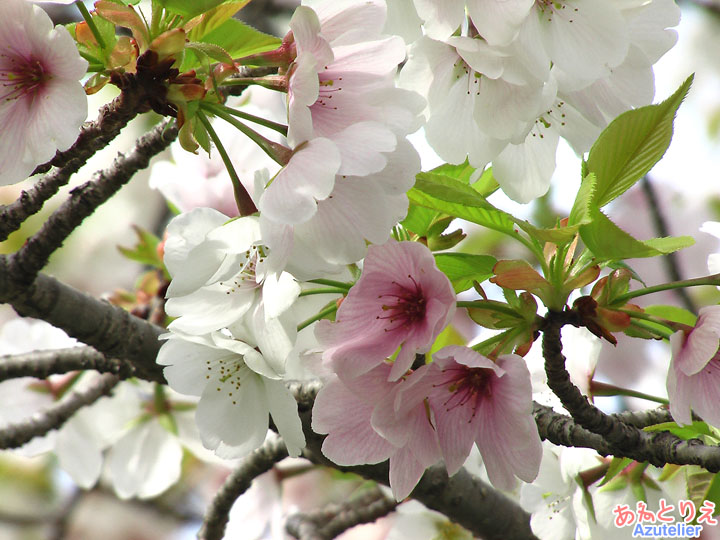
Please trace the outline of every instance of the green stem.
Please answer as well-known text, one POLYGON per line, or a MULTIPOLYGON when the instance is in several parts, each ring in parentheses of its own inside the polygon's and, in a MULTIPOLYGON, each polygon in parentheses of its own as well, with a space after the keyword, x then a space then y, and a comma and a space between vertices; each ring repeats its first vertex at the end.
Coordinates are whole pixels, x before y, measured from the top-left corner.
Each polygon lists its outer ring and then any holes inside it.
POLYGON ((231 77, 224 80, 221 84, 221 86, 241 86, 258 85, 273 90, 284 92, 288 92, 287 81, 283 78, 272 75, 271 76, 257 77, 231 77))
POLYGON ((309 284, 310 283, 325 285, 342 289, 346 291, 350 289, 353 285, 353 284, 336 281, 332 280, 324 279, 312 279, 314 280, 309 280, 309 284))
POLYGON ((610 384, 596 381, 592 381, 590 385, 590 390, 593 396, 615 396, 617 395, 640 398, 662 404, 667 404, 670 402, 666 399, 651 395, 641 392, 623 388, 610 384))
POLYGON ((347 289, 333 288, 320 288, 316 289, 312 289, 301 291, 299 295, 300 297, 312 295, 323 294, 339 294, 343 295, 347 294, 347 289))
POLYGON ((640 289, 626 293, 617 297, 613 300, 612 305, 623 304, 632 299, 638 297, 645 295, 663 291, 695 286, 707 285, 720 286, 720 274, 716 274, 709 276, 672 282, 640 289))
POLYGON ((250 121, 274 130, 287 137, 288 130, 288 126, 278 123, 241 111, 222 105, 215 105, 214 107, 234 116, 250 121))
POLYGON ((313 323, 329 315, 337 310, 337 305, 333 302, 332 304, 314 316, 300 323, 297 327, 297 331, 299 332, 313 323))
POLYGON ((494 345, 500 342, 507 337, 509 330, 505 330, 499 334, 497 334, 485 340, 470 347, 472 349, 478 352, 483 351, 488 345, 494 345))
MULTIPOLYGON (((635 310, 621 308, 617 310, 630 316, 631 318, 644 320, 652 323, 666 327, 672 332, 691 329, 692 328, 682 323, 679 323, 665 319, 642 312, 635 311, 635 310)), ((662 336, 665 337, 665 333, 661 333, 662 336)))
POLYGON ((200 107, 205 110, 212 113, 231 124, 239 130, 254 142, 270 157, 279 164, 283 166, 287 164, 292 154, 291 150, 264 137, 236 119, 234 117, 215 105, 209 103, 201 102, 200 107))
POLYGON ((213 141, 224 163, 232 182, 236 202, 240 216, 248 216, 258 211, 255 205, 247 191, 241 182, 227 153, 220 139, 208 119, 202 111, 198 110, 196 115, 207 131, 209 136, 213 141))
POLYGON ((657 326, 645 323, 639 320, 633 320, 631 325, 656 335, 661 338, 668 340, 673 333, 674 332, 666 331, 657 327, 657 326))
POLYGON ((97 27, 92 19, 92 17, 82 1, 78 0, 74 3, 79 10, 83 18, 87 24, 101 49, 105 50, 107 46, 106 45, 97 27))
POLYGON ((489 300, 480 300, 478 301, 457 301, 456 306, 460 308, 477 308, 485 310, 495 311, 512 316, 516 318, 521 318, 521 316, 512 308, 507 304, 500 302, 489 300))

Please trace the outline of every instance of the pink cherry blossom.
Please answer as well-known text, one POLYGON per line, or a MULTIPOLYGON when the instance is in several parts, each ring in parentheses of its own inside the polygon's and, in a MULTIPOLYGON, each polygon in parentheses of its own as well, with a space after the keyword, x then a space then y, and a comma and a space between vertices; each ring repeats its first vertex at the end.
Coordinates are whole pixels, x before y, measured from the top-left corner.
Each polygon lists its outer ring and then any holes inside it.
POLYGON ((87 62, 81 58, 69 33, 62 27, 53 28, 52 21, 42 9, 23 0, 4 0, 0 5, 0 130, 6 135, 0 138, 0 185, 13 184, 26 178, 37 165, 52 158, 57 150, 66 150, 75 141, 80 126, 87 116, 87 99, 79 79, 86 74, 87 62))
POLYGON ((389 459, 389 479, 391 488, 396 499, 401 500, 408 496, 428 467, 439 461, 441 457, 436 434, 427 413, 423 395, 412 391, 413 382, 402 380, 392 383, 387 381, 392 366, 381 364, 364 374, 346 383, 337 378, 331 379, 317 396, 313 411, 312 429, 319 433, 329 433, 322 445, 322 453, 338 465, 374 464, 389 459), (396 398, 402 390, 405 397, 401 405, 396 398))
POLYGON ((671 413, 677 424, 686 425, 692 424, 691 409, 705 420, 715 426, 720 426, 720 413, 717 406, 720 399, 720 306, 709 306, 701 309, 695 327, 688 333, 680 331, 672 335, 670 339, 673 354, 670 368, 668 373, 667 386, 671 413))
POLYGON ((466 347, 448 346, 433 354, 434 362, 418 369, 410 378, 420 378, 427 391, 427 400, 433 415, 440 445, 449 475, 455 474, 466 460, 474 442, 480 451, 491 482, 498 488, 508 490, 514 486, 515 476, 530 483, 537 476, 542 456, 541 442, 532 413, 531 383, 529 371, 523 359, 516 355, 503 355, 495 362, 466 347))
POLYGON ((321 320, 316 329, 316 336, 325 349, 323 357, 340 377, 355 377, 382 363, 400 347, 390 374, 390 380, 397 380, 410 368, 416 353, 424 353, 429 350, 437 336, 448 323, 454 314, 456 298, 448 278, 438 270, 431 252, 420 243, 390 241, 383 245, 369 248, 360 280, 354 285, 338 310, 335 323, 321 320))

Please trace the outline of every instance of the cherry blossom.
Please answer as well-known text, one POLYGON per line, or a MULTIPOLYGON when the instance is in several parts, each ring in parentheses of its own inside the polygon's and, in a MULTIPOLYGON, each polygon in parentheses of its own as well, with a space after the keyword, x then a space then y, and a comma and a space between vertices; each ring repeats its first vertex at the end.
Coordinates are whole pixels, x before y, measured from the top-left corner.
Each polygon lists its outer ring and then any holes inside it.
POLYGON ((508 490, 513 488, 515 475, 526 482, 532 482, 537 475, 542 455, 541 443, 532 413, 530 374, 522 358, 516 355, 503 355, 495 362, 468 348, 450 345, 433 354, 434 361, 418 369, 410 378, 419 378, 426 389, 429 406, 432 411, 440 445, 449 475, 455 474, 466 460, 474 442, 480 451, 490 480, 498 488, 508 490))
POLYGON ((296 331, 295 322, 284 319, 266 319, 261 303, 240 323, 233 326, 232 332, 216 332, 202 336, 189 336, 175 332, 170 335, 158 354, 157 362, 165 367, 164 374, 171 388, 182 394, 200 396, 196 412, 196 421, 204 446, 224 458, 242 457, 259 447, 265 439, 269 425, 270 414, 291 455, 297 456, 305 442, 295 400, 281 380, 289 368, 288 364, 298 357, 293 351, 296 331))
POLYGON ((13 184, 25 179, 36 166, 52 158, 57 150, 66 150, 76 139, 80 126, 87 116, 87 99, 79 79, 86 75, 87 63, 79 54, 72 38, 65 28, 59 26, 54 28, 51 20, 42 9, 23 0, 8 0, 0 3, 0 126, 3 132, 14 134, 0 138, 0 185, 13 184))
POLYGON ((691 409, 709 423, 715 426, 720 426, 720 416, 717 405, 720 395, 720 354, 718 350, 720 343, 720 306, 708 306, 701 309, 695 326, 690 332, 679 331, 673 334, 670 339, 673 354, 670 368, 668 372, 667 385, 671 414, 678 424, 687 425, 692 423, 691 409))
POLYGON ((259 220, 251 216, 231 220, 220 212, 207 208, 199 208, 175 218, 168 226, 165 247, 165 263, 173 279, 168 287, 166 309, 168 314, 178 318, 170 324, 170 329, 193 334, 203 334, 229 326, 240 319, 256 302, 263 301, 268 318, 277 317, 293 303, 301 289, 289 273, 272 271, 265 262, 264 249, 261 243, 259 220))
POLYGON ((455 295, 447 277, 438 270, 431 252, 419 243, 390 241, 382 246, 371 246, 364 262, 362 276, 350 291, 338 310, 335 322, 321 321, 316 328, 316 337, 325 348, 323 358, 340 377, 355 377, 382 363, 400 347, 390 374, 391 380, 397 380, 409 369, 417 353, 427 352, 440 332, 450 321, 455 310, 455 295))
POLYGON ((415 174, 420 171, 420 158, 409 142, 402 140, 395 151, 388 156, 388 163, 382 171, 364 177, 348 176, 337 176, 333 190, 329 196, 317 204, 317 211, 311 219, 306 222, 293 226, 276 223, 261 214, 260 221, 263 239, 270 249, 268 264, 276 268, 284 268, 298 278, 306 280, 333 275, 343 271, 345 265, 356 262, 364 257, 368 248, 368 243, 381 244, 387 241, 393 226, 406 216, 408 204, 406 192, 412 185, 415 174))
POLYGON ((328 434, 323 443, 322 450, 323 454, 337 464, 344 465, 373 464, 389 459, 389 479, 391 488, 396 499, 401 500, 407 497, 420 479, 425 469, 438 461, 441 457, 436 435, 428 417, 423 396, 407 389, 412 383, 401 380, 394 383, 387 382, 392 366, 382 363, 365 374, 346 382, 336 377, 327 382, 317 396, 313 410, 312 426, 314 431, 328 434), (395 406, 400 391, 406 391, 406 398, 400 407, 395 406), (348 417, 347 410, 352 410, 353 414, 348 417), (407 399, 412 393, 414 400, 407 399), (378 429, 378 421, 383 427, 378 429))

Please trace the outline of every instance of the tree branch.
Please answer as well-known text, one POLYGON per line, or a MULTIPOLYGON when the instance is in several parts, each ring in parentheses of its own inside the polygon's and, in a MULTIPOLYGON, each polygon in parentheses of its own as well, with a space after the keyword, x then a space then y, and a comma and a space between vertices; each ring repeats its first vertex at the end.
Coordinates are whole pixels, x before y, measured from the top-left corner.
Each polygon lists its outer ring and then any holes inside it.
POLYGON ((610 448, 606 453, 627 457, 661 467, 668 463, 682 465, 699 465, 711 472, 720 472, 720 446, 708 446, 698 439, 693 439, 685 441, 666 431, 649 433, 604 413, 591 404, 573 384, 565 367, 565 358, 562 354, 561 329, 566 319, 565 313, 549 312, 545 320, 542 345, 547 377, 548 385, 559 398, 576 423, 583 428, 602 437, 610 448))
POLYGON ((198 540, 219 540, 223 538, 231 507, 237 499, 241 495, 250 487, 253 479, 269 470, 278 462, 288 456, 287 449, 284 442, 279 436, 275 436, 258 449, 242 460, 239 466, 232 472, 216 495, 206 512, 202 528, 198 534, 198 540))
POLYGON ((38 436, 46 435, 49 431, 59 428, 79 409, 94 402, 101 397, 110 393, 119 380, 115 375, 106 374, 101 376, 95 385, 83 392, 74 392, 63 401, 46 411, 37 414, 25 421, 0 429, 0 449, 16 448, 21 446, 38 436))
POLYGON ((69 181, 70 177, 84 165, 88 159, 114 139, 127 124, 137 115, 143 98, 142 93, 135 88, 122 93, 110 103, 101 108, 97 120, 85 124, 74 144, 66 151, 57 153, 51 161, 36 168, 32 175, 49 171, 52 166, 59 168, 42 178, 29 190, 23 192, 18 200, 0 209, 0 241, 4 241, 12 232, 16 231, 27 218, 40 210, 45 202, 69 181))
MULTIPOLYGON (((530 515, 521 508, 517 503, 479 479, 468 473, 464 468, 449 479, 444 463, 428 468, 410 496, 428 507, 441 513, 479 537, 491 540, 501 540, 512 538, 517 540, 528 539, 537 540, 529 527, 530 515)), ((385 485, 389 485, 389 466, 387 461, 376 465, 340 466, 333 463, 322 454, 321 447, 325 436, 316 434, 310 429, 312 404, 320 384, 291 385, 291 389, 296 397, 307 443, 302 455, 315 463, 346 472, 351 472, 385 485)))
POLYGON ((32 283, 38 273, 46 264, 51 254, 60 247, 68 236, 90 215, 129 181, 136 172, 147 167, 151 158, 168 147, 177 136, 178 130, 176 126, 168 126, 167 119, 154 127, 151 131, 139 138, 134 149, 124 155, 118 155, 112 166, 96 174, 94 181, 88 182, 72 191, 70 196, 50 217, 44 224, 38 233, 28 240, 24 247, 12 256, 9 265, 10 277, 18 287, 26 287, 32 283))
POLYGON ((165 330, 133 315, 118 307, 94 298, 42 273, 28 288, 19 289, 9 277, 7 256, 0 255, 0 302, 10 303, 20 315, 42 319, 63 330, 71 336, 91 346, 108 357, 130 361, 136 369, 136 376, 149 381, 165 383, 162 367, 154 363, 161 344, 157 339, 165 330))
POLYGON ((347 530, 359 524, 370 523, 390 513, 397 507, 398 503, 392 499, 387 497, 377 487, 343 504, 335 505, 329 505, 323 509, 306 514, 297 513, 289 517, 286 523, 287 532, 300 540, 330 540, 338 536, 347 530))
POLYGON ((61 374, 73 371, 84 370, 90 370, 117 375, 121 379, 126 379, 134 376, 136 371, 135 367, 127 361, 108 358, 90 346, 61 349, 36 351, 24 354, 0 356, 0 382, 9 379, 23 377, 31 377, 43 379, 53 374, 61 374))

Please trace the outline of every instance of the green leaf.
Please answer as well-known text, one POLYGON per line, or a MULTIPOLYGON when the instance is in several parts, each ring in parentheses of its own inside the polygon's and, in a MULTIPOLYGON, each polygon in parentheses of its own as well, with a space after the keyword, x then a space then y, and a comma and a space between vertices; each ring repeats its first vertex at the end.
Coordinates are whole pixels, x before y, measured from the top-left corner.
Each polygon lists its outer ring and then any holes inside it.
POLYGON ((612 121, 600 135, 590 151, 587 162, 588 170, 597 175, 597 186, 594 203, 599 209, 623 193, 647 173, 664 154, 672 138, 674 118, 678 108, 689 90, 693 77, 691 75, 670 98, 660 104, 643 107, 625 112, 612 121))
POLYGON ((473 281, 481 282, 493 275, 493 268, 497 261, 494 257, 487 255, 479 255, 460 253, 444 253, 434 255, 438 267, 448 278, 451 282, 456 293, 469 289, 473 286, 473 281))
POLYGON ((451 345, 464 345, 467 343, 467 339, 455 329, 454 325, 448 325, 438 336, 433 344, 429 354, 431 355, 446 346, 451 345))
POLYGON ((649 257, 667 254, 694 244, 694 238, 687 236, 658 238, 642 241, 636 239, 613 223, 610 219, 597 209, 593 209, 591 213, 592 217, 592 223, 580 227, 580 235, 586 246, 599 261, 649 257))
POLYGON ((644 308, 645 312, 651 315, 691 326, 695 325, 697 318, 695 314, 688 310, 676 306, 668 305, 654 305, 644 308))
POLYGON ((598 487, 603 486, 611 480, 619 473, 634 461, 630 458, 624 457, 613 457, 609 467, 603 479, 598 485, 598 487))
POLYGON ((186 44, 186 49, 190 50, 201 57, 203 55, 226 64, 233 64, 233 58, 221 47, 212 43, 194 42, 190 42, 186 44))
POLYGON ((206 12, 228 1, 229 0, 155 0, 168 11, 182 16, 186 18, 191 18, 206 12))
POLYGON ((280 38, 263 33, 240 21, 235 19, 228 19, 221 25, 202 37, 201 41, 207 43, 212 43, 224 49, 231 57, 236 58, 267 51, 272 50, 280 46, 281 42, 280 38))
POLYGON ((593 201, 595 197, 597 188, 597 179, 595 173, 590 173, 584 177, 569 215, 568 225, 583 224, 589 224, 592 220, 591 210, 593 201))
POLYGON ((190 30, 188 37, 189 41, 199 41, 207 34, 220 26, 246 5, 251 0, 232 0, 224 3, 206 12, 203 16, 201 21, 190 30))
POLYGON ((134 248, 129 248, 118 246, 119 251, 129 259, 160 269, 164 268, 163 262, 158 253, 157 249, 160 239, 150 232, 143 229, 137 226, 132 226, 135 232, 138 240, 134 248))
POLYGON ((439 166, 431 170, 430 173, 444 176, 459 180, 466 184, 469 184, 472 177, 476 170, 474 167, 470 166, 467 158, 464 163, 456 165, 447 163, 439 166))
POLYGON ((426 207, 409 204, 408 213, 406 217, 401 223, 404 228, 420 236, 427 236, 430 227, 441 214, 441 213, 426 207))
POLYGON ((685 426, 680 426, 674 422, 668 422, 657 424, 643 428, 647 432, 669 431, 671 433, 684 440, 694 439, 704 435, 712 437, 712 434, 709 428, 705 422, 693 421, 691 425, 685 426))
POLYGON ((413 203, 473 222, 491 229, 510 235, 515 235, 514 224, 514 218, 509 214, 496 208, 485 200, 480 194, 471 187, 459 181, 446 176, 423 172, 417 175, 415 187, 408 192, 409 199, 413 203))
POLYGON ((542 243, 548 242, 559 245, 564 245, 569 243, 574 239, 580 228, 580 224, 565 227, 545 228, 539 228, 534 226, 528 222, 523 220, 515 219, 515 223, 532 238, 542 243))
POLYGON ((488 167, 476 182, 475 182, 470 185, 484 197, 488 197, 500 188, 492 172, 492 167, 488 167))
MULTIPOLYGON (((684 468, 686 477, 688 498, 693 501, 698 509, 707 501, 715 503, 715 511, 712 515, 717 515, 720 510, 720 475, 716 473, 712 473, 698 466, 692 465, 684 468)), ((696 523, 695 519, 692 523, 696 523)))

